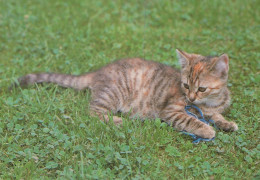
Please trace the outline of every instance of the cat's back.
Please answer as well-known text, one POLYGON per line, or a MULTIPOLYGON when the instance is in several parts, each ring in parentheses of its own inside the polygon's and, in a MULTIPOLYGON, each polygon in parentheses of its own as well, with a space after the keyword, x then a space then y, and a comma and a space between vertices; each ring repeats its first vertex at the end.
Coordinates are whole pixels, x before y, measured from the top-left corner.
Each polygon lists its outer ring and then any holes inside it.
POLYGON ((171 75, 179 76, 180 74, 179 70, 176 69, 170 66, 157 62, 140 58, 126 58, 128 59, 123 59, 117 60, 111 63, 101 69, 101 71, 111 74, 113 72, 117 73, 120 72, 126 73, 126 76, 129 72, 130 74, 135 73, 135 75, 142 74, 147 77, 152 74, 152 72, 158 73, 159 72, 163 72, 163 75, 166 76, 173 76, 171 75))
POLYGON ((149 60, 145 60, 140 58, 129 58, 117 60, 107 65, 100 69, 95 73, 94 82, 114 84, 118 83, 122 84, 126 84, 130 86, 130 91, 136 88, 136 87, 145 86, 152 83, 162 81, 169 80, 171 79, 175 81, 180 81, 180 74, 179 70, 167 65, 157 62, 149 60))

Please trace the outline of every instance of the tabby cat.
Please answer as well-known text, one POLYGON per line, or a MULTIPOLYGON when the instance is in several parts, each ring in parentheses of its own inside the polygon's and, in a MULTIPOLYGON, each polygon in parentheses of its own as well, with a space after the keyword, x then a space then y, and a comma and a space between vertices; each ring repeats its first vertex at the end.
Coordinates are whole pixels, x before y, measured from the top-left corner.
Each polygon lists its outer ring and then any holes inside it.
MULTIPOLYGON (((94 72, 90 72, 79 76, 51 73, 29 74, 18 79, 19 85, 24 86, 35 83, 40 83, 44 82, 55 83, 61 86, 82 90, 87 88, 91 90, 92 98, 90 105, 91 114, 96 115, 103 121, 109 121, 109 113, 117 114, 118 112, 130 114, 130 118, 149 119, 153 119, 158 118, 179 130, 183 130, 194 134, 203 138, 211 138, 215 137, 215 131, 211 126, 207 125, 186 113, 184 107, 189 104, 194 104, 198 106, 207 117, 213 119, 218 127, 226 131, 236 131, 239 127, 233 122, 226 121, 221 114, 230 105, 230 94, 227 85, 229 66, 229 57, 225 54, 218 57, 208 56, 204 56, 196 54, 190 54, 177 49, 176 51, 181 65, 181 71, 177 70, 172 67, 156 62, 144 60, 139 58, 122 59, 114 62, 94 72)), ((115 124, 122 124, 122 118, 117 116, 113 116, 113 120, 115 124)))

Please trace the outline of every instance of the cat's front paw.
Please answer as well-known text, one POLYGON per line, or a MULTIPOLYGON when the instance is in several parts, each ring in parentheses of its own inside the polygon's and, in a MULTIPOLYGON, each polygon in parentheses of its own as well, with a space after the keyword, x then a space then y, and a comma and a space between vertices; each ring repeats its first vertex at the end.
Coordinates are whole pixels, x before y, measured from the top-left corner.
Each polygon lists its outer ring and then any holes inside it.
POLYGON ((238 129, 238 125, 234 122, 230 122, 230 130, 233 131, 237 131, 238 129))
POLYGON ((216 122, 216 126, 221 129, 225 131, 237 131, 238 129, 238 127, 236 123, 234 122, 230 122, 226 121, 228 122, 216 122))
POLYGON ((200 137, 208 139, 210 139, 214 138, 216 133, 212 127, 207 125, 204 125, 203 127, 196 130, 195 134, 199 136, 200 137))

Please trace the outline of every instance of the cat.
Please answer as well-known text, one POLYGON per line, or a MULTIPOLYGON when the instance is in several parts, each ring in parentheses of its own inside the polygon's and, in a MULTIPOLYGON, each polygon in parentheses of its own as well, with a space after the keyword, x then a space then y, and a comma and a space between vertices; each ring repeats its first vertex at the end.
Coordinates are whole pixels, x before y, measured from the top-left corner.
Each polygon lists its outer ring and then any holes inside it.
MULTIPOLYGON (((156 62, 146 60, 139 58, 132 58, 119 60, 107 65, 96 71, 87 73, 82 75, 69 75, 53 73, 49 73, 29 74, 19 78, 18 81, 20 86, 26 86, 30 84, 46 82, 51 83, 55 83, 61 86, 82 90, 87 88, 91 90, 92 97, 90 103, 90 115, 97 116, 103 121, 109 121, 109 113, 117 114, 119 112, 130 115, 131 119, 154 119, 158 118, 180 131, 185 131, 196 135, 203 138, 211 138, 215 137, 215 132, 212 127, 187 114, 184 109, 186 105, 193 104, 199 107, 207 118, 211 118, 219 128, 225 131, 235 131, 239 129, 236 123, 225 120, 221 113, 230 105, 230 93, 227 87, 228 74, 229 68, 229 58, 227 54, 223 54, 220 56, 204 56, 197 54, 192 54, 176 49, 177 55, 181 66, 181 70, 156 62)), ((117 116, 113 116, 114 123, 118 125, 122 123, 122 118, 117 116)))

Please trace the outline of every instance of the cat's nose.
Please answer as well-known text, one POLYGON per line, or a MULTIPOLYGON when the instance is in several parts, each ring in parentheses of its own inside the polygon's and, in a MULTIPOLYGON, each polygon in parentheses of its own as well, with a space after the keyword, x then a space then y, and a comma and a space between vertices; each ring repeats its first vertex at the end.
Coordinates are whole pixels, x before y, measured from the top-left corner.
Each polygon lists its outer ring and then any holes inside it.
POLYGON ((196 98, 194 97, 190 97, 189 100, 191 102, 195 101, 196 98))
POLYGON ((189 94, 189 101, 191 102, 195 101, 196 97, 197 96, 193 93, 189 94))

